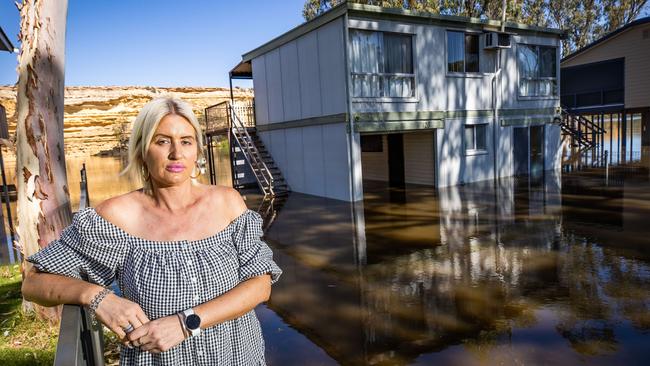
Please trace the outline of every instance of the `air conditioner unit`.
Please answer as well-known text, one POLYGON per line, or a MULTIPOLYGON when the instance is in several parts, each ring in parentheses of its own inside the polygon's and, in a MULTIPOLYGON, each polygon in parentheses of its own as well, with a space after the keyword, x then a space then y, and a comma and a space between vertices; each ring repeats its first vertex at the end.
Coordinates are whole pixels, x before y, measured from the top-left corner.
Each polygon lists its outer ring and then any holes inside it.
POLYGON ((511 48, 511 34, 507 33, 493 32, 487 32, 484 37, 485 41, 484 45, 484 49, 489 50, 493 49, 506 48, 511 48))

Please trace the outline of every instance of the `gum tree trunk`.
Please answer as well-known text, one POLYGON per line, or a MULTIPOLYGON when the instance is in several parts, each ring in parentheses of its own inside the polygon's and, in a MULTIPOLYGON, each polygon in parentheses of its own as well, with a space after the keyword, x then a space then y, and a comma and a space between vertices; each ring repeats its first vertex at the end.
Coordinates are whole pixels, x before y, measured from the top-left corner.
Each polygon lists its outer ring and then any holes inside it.
MULTIPOLYGON (((24 0, 18 7, 21 15, 20 38, 21 43, 18 70, 17 99, 16 158, 17 206, 19 246, 25 257, 35 253, 51 241, 58 238, 63 228, 71 223, 71 210, 66 173, 63 138, 65 33, 66 29, 67 0, 24 0)), ((61 312, 56 308, 44 308, 23 300, 23 309, 30 311, 34 308, 41 317, 56 320, 61 312)), ((25 261, 24 269, 28 270, 31 266, 25 261)))

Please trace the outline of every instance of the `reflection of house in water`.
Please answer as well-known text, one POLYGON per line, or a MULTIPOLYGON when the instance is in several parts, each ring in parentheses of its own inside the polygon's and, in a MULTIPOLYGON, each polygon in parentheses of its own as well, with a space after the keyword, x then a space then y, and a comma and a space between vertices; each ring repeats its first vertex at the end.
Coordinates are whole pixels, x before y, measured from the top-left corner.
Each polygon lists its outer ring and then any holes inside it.
MULTIPOLYGON (((552 122, 559 111, 559 30, 512 23, 505 23, 505 32, 500 32, 500 22, 344 3, 243 55, 242 60, 231 72, 231 78, 252 78, 255 91, 255 130, 269 156, 261 160, 277 165, 276 175, 282 174, 292 191, 348 201, 358 201, 364 198, 364 185, 368 180, 395 187, 410 183, 441 187, 560 168, 559 151, 560 127, 552 122)), ((256 141, 242 141, 241 146, 254 145, 256 141)), ((235 132, 233 138, 240 138, 244 132, 235 132)), ((267 179, 260 173, 260 182, 267 179)))
MULTIPOLYGON (((579 224, 569 230, 558 176, 548 176, 537 182, 503 179, 498 187, 479 183, 436 190, 412 186, 404 192, 401 202, 388 200, 389 192, 383 187, 367 188, 364 206, 364 237, 355 235, 350 203, 297 194, 292 194, 265 236, 274 248, 276 259, 285 272, 267 306, 341 364, 409 364, 428 357, 448 355, 447 362, 483 353, 491 359, 507 361, 513 350, 521 350, 524 360, 561 359, 565 363, 576 363, 585 355, 600 355, 601 349, 615 354, 624 342, 616 336, 623 323, 632 322, 641 334, 650 327, 646 314, 650 309, 649 266, 628 251, 620 252, 615 242, 588 239, 589 231, 580 231, 579 224), (544 344, 537 345, 527 337, 556 342, 551 355, 544 344), (540 359, 535 352, 546 352, 540 359)), ((590 197, 585 197, 578 205, 588 205, 590 197)))
MULTIPOLYGON (((630 23, 610 33, 590 44, 563 58, 561 64, 561 87, 562 103, 570 112, 584 116, 588 120, 582 125, 587 126, 590 121, 607 132, 597 137, 597 145, 589 154, 589 159, 596 159, 607 151, 611 163, 637 162, 641 160, 643 151, 646 168, 650 163, 650 97, 650 16, 630 23)), ((585 135, 591 134, 585 130, 585 135)))

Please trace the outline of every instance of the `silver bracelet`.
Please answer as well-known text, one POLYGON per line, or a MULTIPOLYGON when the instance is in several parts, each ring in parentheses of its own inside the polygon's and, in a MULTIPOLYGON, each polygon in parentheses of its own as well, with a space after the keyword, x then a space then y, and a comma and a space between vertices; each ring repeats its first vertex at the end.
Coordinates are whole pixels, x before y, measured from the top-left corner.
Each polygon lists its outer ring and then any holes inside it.
POLYGON ((88 313, 91 319, 93 325, 97 324, 95 313, 99 305, 108 294, 114 292, 109 288, 104 288, 104 289, 94 296, 90 303, 88 307, 88 313))

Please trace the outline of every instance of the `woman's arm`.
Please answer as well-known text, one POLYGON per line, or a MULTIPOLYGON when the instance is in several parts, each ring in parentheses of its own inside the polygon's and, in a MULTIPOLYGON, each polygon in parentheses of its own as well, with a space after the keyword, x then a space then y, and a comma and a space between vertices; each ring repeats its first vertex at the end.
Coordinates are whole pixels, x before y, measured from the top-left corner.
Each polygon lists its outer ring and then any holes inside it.
POLYGON ((73 304, 85 306, 89 305, 93 297, 103 289, 101 286, 70 277, 42 272, 33 267, 26 272, 22 285, 22 294, 25 299, 47 307, 63 304, 73 304))
MULTIPOLYGON (((78 279, 70 277, 42 272, 33 267, 25 275, 22 286, 22 292, 25 299, 44 306, 53 306, 61 304, 72 304, 88 306, 96 295, 103 290, 101 286, 78 279)), ((111 293, 102 300, 96 310, 96 318, 104 324, 115 333, 126 343, 127 339, 123 329, 130 324, 136 328, 149 321, 147 317, 138 304, 111 293)))
POLYGON ((194 312, 201 318, 201 328, 204 329, 223 322, 237 318, 247 313, 253 309, 259 304, 268 300, 271 293, 271 278, 269 274, 264 275, 251 278, 241 283, 223 295, 193 308, 194 312))
MULTIPOLYGON (((271 278, 268 274, 251 278, 242 282, 232 289, 220 296, 193 308, 194 312, 201 318, 201 328, 204 329, 229 320, 237 318, 249 312, 259 304, 269 299, 271 291, 271 278)), ((185 338, 185 332, 176 314, 154 320, 128 334, 128 339, 143 350, 155 353, 163 352, 182 342, 185 338)))

